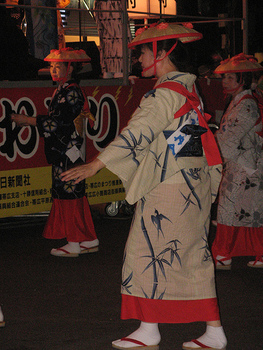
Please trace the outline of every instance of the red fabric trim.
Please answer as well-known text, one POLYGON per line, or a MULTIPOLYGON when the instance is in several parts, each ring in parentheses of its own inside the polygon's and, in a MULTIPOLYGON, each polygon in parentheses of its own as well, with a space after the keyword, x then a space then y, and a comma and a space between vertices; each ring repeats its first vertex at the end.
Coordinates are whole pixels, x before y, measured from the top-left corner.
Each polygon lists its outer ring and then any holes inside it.
POLYGON ((173 116, 176 118, 182 116, 178 114, 180 110, 183 116, 188 109, 189 112, 193 108, 197 113, 200 126, 201 126, 207 129, 207 132, 201 135, 202 143, 207 160, 209 166, 220 164, 222 163, 222 161, 218 147, 213 134, 208 125, 204 117, 198 108, 200 104, 200 99, 195 91, 190 92, 184 87, 180 83, 174 82, 165 82, 156 86, 155 88, 167 88, 172 90, 186 97, 187 101, 186 104, 188 105, 185 107, 181 107, 179 111, 173 116))
POLYGON ((89 58, 85 59, 57 59, 51 58, 53 59, 48 59, 44 58, 44 61, 51 62, 90 62, 91 60, 91 58, 87 59, 89 58))
POLYGON ((189 101, 187 99, 186 102, 174 115, 174 117, 175 119, 180 117, 184 115, 189 112, 192 108, 192 107, 189 101))
POLYGON ((204 322, 211 321, 215 321, 220 319, 218 306, 217 302, 217 298, 204 299, 198 300, 165 300, 141 298, 122 294, 122 298, 121 319, 137 319, 145 322, 160 323, 186 323, 204 321, 204 322))
POLYGON ((255 101, 256 101, 255 97, 249 94, 247 94, 243 96, 236 105, 238 105, 242 100, 247 99, 251 99, 255 101))
POLYGON ((141 346, 147 346, 147 345, 135 339, 130 338, 126 337, 120 339, 123 341, 127 341, 141 346))
POLYGON ((66 254, 73 254, 68 251, 62 248, 57 248, 58 251, 61 251, 65 253, 66 254))
POLYGON ((254 69, 249 69, 239 70, 241 69, 237 70, 216 70, 216 74, 221 74, 230 73, 228 74, 234 73, 238 73, 247 72, 258 71, 262 69, 256 68, 254 69))
POLYGON ((263 256, 263 227, 244 227, 228 226, 217 223, 217 228, 216 237, 213 243, 212 248, 213 257, 216 258, 217 255, 225 256, 230 258, 236 256, 263 256))
POLYGON ((67 200, 53 199, 52 207, 43 234, 44 237, 50 239, 61 239, 66 238, 68 242, 81 242, 86 240, 91 241, 97 239, 91 214, 89 205, 86 197, 72 200, 67 200))
POLYGON ((204 348, 211 349, 211 348, 207 346, 195 339, 196 340, 193 340, 191 341, 202 348, 204 348))

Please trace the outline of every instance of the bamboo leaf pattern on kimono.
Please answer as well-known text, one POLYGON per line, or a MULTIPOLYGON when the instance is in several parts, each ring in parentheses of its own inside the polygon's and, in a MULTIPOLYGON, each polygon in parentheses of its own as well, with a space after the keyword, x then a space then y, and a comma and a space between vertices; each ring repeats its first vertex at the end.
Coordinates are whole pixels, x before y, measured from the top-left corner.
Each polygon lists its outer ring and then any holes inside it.
MULTIPOLYGON (((144 220, 142 215, 141 220, 141 227, 145 238, 149 248, 151 254, 150 257, 152 259, 156 258, 155 257, 154 251, 152 245, 147 231, 145 225, 144 220)), ((153 286, 151 299, 153 299, 155 294, 158 282, 156 267, 156 265, 154 262, 153 264, 149 263, 153 266, 153 275, 154 281, 153 286)), ((152 261, 153 263, 153 260, 152 261)))
POLYGON ((170 151, 170 147, 168 146, 167 145, 165 156, 164 158, 162 171, 161 176, 161 181, 162 183, 165 179, 166 172, 167 170, 168 156, 170 151))
MULTIPOLYGON (((142 256, 151 260, 147 265, 142 272, 143 274, 147 270, 152 267, 153 269, 153 283, 151 299, 153 299, 156 295, 157 287, 159 282, 157 268, 158 266, 160 271, 166 280, 165 265, 172 267, 175 257, 181 266, 181 261, 180 257, 178 253, 179 248, 178 247, 178 243, 182 244, 179 240, 175 239, 168 242, 170 246, 166 248, 156 256, 148 234, 144 221, 143 216, 141 218, 141 227, 148 246, 150 251, 150 255, 142 256), (165 255, 168 251, 170 255, 170 262, 166 259, 165 255)), ((152 222, 157 229, 157 233, 159 238, 159 230, 164 235, 161 228, 161 220, 165 219, 172 222, 169 218, 164 215, 160 213, 155 209, 155 215, 151 215, 152 222)), ((164 292, 157 299, 162 299, 166 291, 162 291, 164 292)), ((143 292, 147 298, 146 294, 143 290, 143 292)))
POLYGON ((185 203, 185 207, 181 214, 179 215, 181 215, 186 211, 190 204, 197 205, 190 199, 191 193, 191 191, 187 197, 180 191, 181 194, 184 198, 186 202, 185 203))
POLYGON ((141 289, 146 299, 150 299, 148 295, 147 295, 143 289, 142 287, 141 289))
POLYGON ((141 211, 143 214, 144 206, 146 201, 145 197, 142 197, 141 202, 141 211))
POLYGON ((167 260, 160 256, 164 256, 163 255, 162 251, 160 254, 155 257, 156 256, 150 256, 152 255, 146 256, 142 256, 144 257, 152 259, 150 263, 146 266, 142 273, 143 273, 147 270, 152 266, 154 266, 156 270, 156 262, 160 268, 160 269, 162 273, 166 280, 166 276, 164 266, 163 264, 167 264, 167 265, 171 266, 171 265, 167 260))
POLYGON ((129 289, 130 288, 132 287, 132 284, 128 285, 130 282, 133 276, 133 272, 131 272, 131 274, 122 282, 122 286, 126 291, 128 294, 132 294, 129 289))
POLYGON ((205 249, 204 257, 204 261, 206 261, 210 259, 211 255, 211 254, 208 243, 208 234, 207 229, 208 228, 204 227, 205 231, 205 237, 202 237, 202 241, 203 240, 205 244, 201 249, 205 249))
POLYGON ((164 255, 166 252, 170 252, 170 267, 173 263, 175 258, 177 259, 180 265, 181 266, 182 266, 181 261, 181 259, 178 253, 179 248, 178 247, 178 243, 182 244, 179 240, 175 239, 168 242, 167 244, 170 244, 171 246, 164 249, 164 250, 160 253, 164 255), (174 249, 173 247, 174 244, 174 249))
POLYGON ((116 147, 124 149, 131 151, 130 152, 125 158, 132 156, 132 160, 136 163, 137 167, 140 165, 140 162, 138 161, 136 151, 140 152, 143 151, 144 147, 142 144, 143 136, 149 144, 153 141, 154 137, 154 134, 151 128, 149 127, 151 134, 152 140, 145 135, 144 136, 141 132, 138 139, 138 141, 132 132, 128 129, 128 132, 130 136, 130 139, 122 134, 119 134, 119 138, 120 138, 127 144, 125 145, 113 145, 116 147))
POLYGON ((201 179, 200 178, 200 172, 201 168, 192 168, 186 173, 195 180, 201 179))
POLYGON ((161 165, 159 161, 161 156, 163 152, 158 156, 157 157, 156 153, 150 150, 149 149, 150 153, 152 153, 154 157, 155 165, 154 171, 156 170, 157 166, 161 168, 161 165))
POLYGON ((147 137, 149 136, 143 135, 143 136, 145 139, 149 144, 153 142, 154 138, 154 134, 151 128, 149 128, 151 133, 151 138, 147 137))
POLYGON ((163 294, 162 292, 158 298, 158 300, 162 300, 164 295, 166 291, 166 288, 163 292, 163 294))
MULTIPOLYGON (((121 146, 117 145, 115 146, 121 148, 125 149, 130 150, 130 153, 124 158, 130 157, 128 156, 132 156, 133 161, 135 162, 138 167, 140 163, 139 162, 136 158, 136 154, 135 151, 136 144, 132 145, 130 141, 124 136, 121 134, 118 136, 123 139, 126 142, 127 146, 121 146)), ((131 133, 130 130, 129 133, 131 133)))
MULTIPOLYGON (((185 170, 182 169, 181 172, 190 190, 191 190, 190 195, 192 194, 195 198, 200 209, 201 210, 202 208, 200 200, 194 189, 193 185, 191 184, 190 180, 187 175, 185 171, 185 170)), ((194 203, 190 200, 190 196, 188 196, 187 201, 188 201, 187 206, 187 208, 190 204, 190 201, 192 204, 194 203)), ((190 176, 194 178, 192 174, 190 176)), ((196 171, 192 172, 195 173, 196 173, 196 171)), ((184 211, 187 209, 186 207, 184 211)), ((186 199, 185 195, 184 198, 186 199)))

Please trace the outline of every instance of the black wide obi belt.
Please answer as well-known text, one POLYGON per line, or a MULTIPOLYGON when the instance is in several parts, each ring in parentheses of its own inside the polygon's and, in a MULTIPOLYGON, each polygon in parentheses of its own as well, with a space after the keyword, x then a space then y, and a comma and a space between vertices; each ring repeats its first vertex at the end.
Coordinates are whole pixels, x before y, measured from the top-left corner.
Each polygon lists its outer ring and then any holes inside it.
POLYGON ((180 157, 203 157, 203 149, 201 139, 201 135, 208 131, 207 129, 199 125, 188 124, 183 126, 180 130, 173 131, 167 130, 163 132, 168 144, 168 145, 172 152, 175 158, 180 157))

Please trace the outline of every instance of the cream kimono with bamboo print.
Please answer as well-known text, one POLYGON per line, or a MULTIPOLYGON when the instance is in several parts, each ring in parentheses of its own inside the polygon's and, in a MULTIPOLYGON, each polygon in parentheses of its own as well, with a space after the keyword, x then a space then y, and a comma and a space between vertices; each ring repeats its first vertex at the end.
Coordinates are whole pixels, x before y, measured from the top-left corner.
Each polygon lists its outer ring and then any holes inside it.
MULTIPOLYGON (((105 150, 99 157, 106 167, 121 178, 126 190, 126 198, 129 203, 137 202, 136 209, 126 246, 124 257, 122 288, 122 293, 136 297, 172 300, 193 300, 211 298, 216 296, 214 284, 214 269, 210 251, 207 242, 211 204, 216 195, 221 176, 221 165, 210 167, 202 153, 197 156, 181 156, 169 147, 165 135, 170 134, 185 124, 192 125, 196 136, 206 131, 199 125, 195 113, 188 113, 180 118, 174 119, 174 115, 185 102, 185 97, 167 88, 158 88, 151 91, 145 95, 127 126, 121 133, 105 150)), ((187 73, 171 72, 158 80, 155 86, 166 81, 177 81, 191 91, 196 77, 187 73)), ((183 134, 176 136, 178 146, 183 141, 183 134)))

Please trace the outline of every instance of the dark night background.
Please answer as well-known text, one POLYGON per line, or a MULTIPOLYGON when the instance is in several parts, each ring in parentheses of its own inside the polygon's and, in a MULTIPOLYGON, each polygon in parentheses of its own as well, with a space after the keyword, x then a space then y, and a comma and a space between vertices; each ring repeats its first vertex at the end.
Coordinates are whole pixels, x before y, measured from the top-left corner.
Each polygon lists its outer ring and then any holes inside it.
MULTIPOLYGON (((243 38, 241 26, 242 25, 241 21, 234 21, 232 22, 224 22, 227 24, 223 27, 219 27, 218 23, 194 23, 194 28, 202 33, 204 38, 198 44, 199 52, 196 56, 196 59, 205 64, 213 52, 220 52, 224 57, 236 55, 243 51, 243 38), (221 47, 222 35, 224 35, 227 41, 226 46, 223 50, 221 47)), ((199 17, 201 22, 203 17, 217 17, 221 14, 225 14, 225 18, 243 18, 243 0, 177 0, 177 14, 181 22, 181 16, 186 16, 186 21, 188 16, 195 16, 199 17)), ((263 27, 262 23, 263 17, 263 0, 247 0, 248 28, 248 54, 254 54, 257 52, 263 52, 263 27)))
MULTIPOLYGON (((191 22, 195 30, 200 31, 203 35, 203 39, 198 41, 187 44, 190 56, 193 73, 197 74, 197 68, 202 65, 211 66, 215 63, 212 58, 212 55, 219 54, 223 60, 243 52, 243 32, 242 28, 243 22, 243 3, 245 0, 176 0, 177 8, 177 15, 174 17, 165 17, 165 21, 182 23, 185 22, 191 22), (216 20, 226 18, 228 21, 218 23, 216 20)), ((248 37, 247 44, 247 54, 253 55, 256 53, 263 53, 263 0, 246 0, 247 5, 247 33, 248 37)), ((143 20, 135 20, 135 24, 143 25, 143 20)), ((147 20, 149 24, 156 22, 156 18, 147 20)), ((163 4, 165 0, 161 0, 163 4)))

